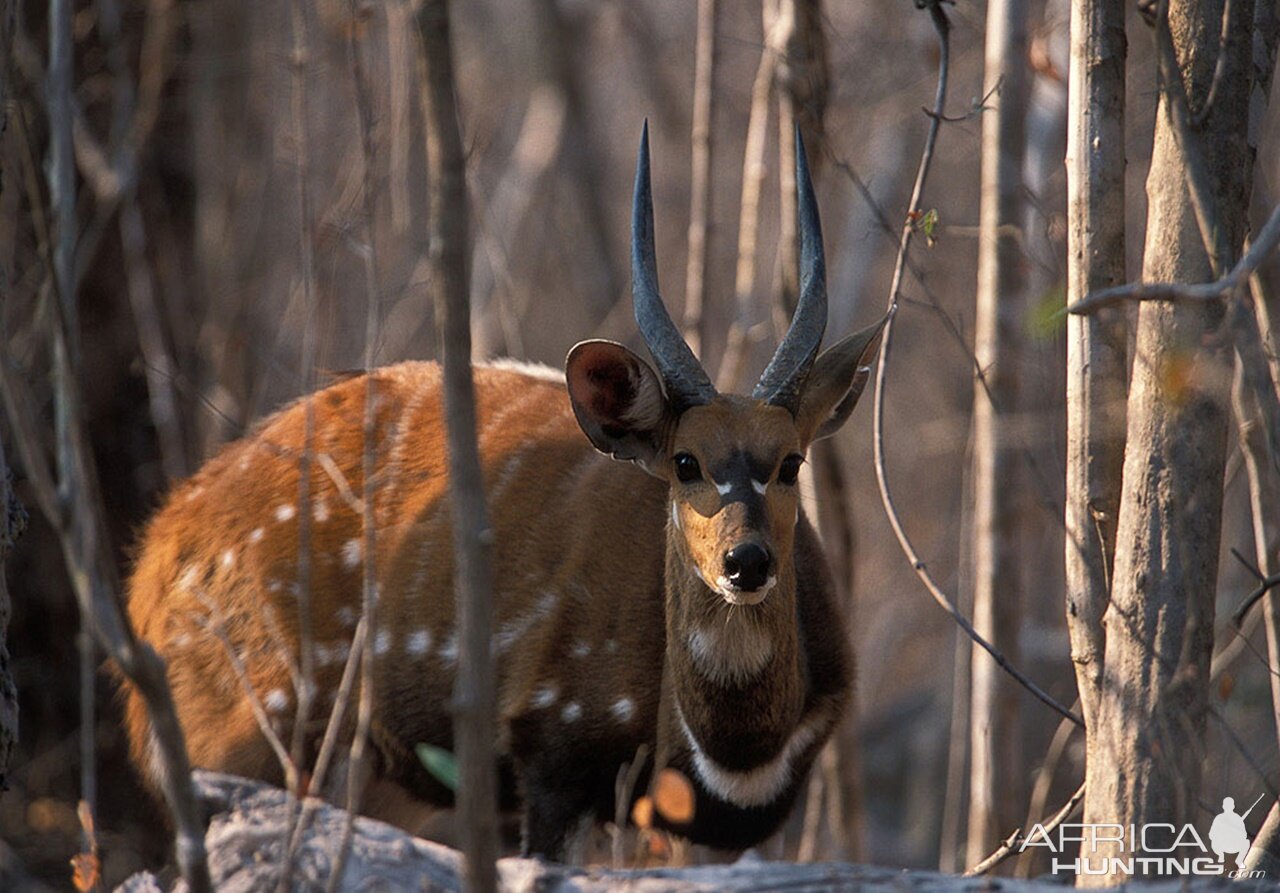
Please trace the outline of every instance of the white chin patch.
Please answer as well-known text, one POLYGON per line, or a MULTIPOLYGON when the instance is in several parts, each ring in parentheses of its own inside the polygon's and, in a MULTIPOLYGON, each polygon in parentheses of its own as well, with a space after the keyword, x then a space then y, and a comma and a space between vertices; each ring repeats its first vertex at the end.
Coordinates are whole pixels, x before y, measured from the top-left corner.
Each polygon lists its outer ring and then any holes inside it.
POLYGON ((777 582, 776 576, 770 576, 762 587, 753 591, 745 591, 738 588, 723 575, 717 578, 714 588, 730 605, 755 605, 761 603, 777 582))

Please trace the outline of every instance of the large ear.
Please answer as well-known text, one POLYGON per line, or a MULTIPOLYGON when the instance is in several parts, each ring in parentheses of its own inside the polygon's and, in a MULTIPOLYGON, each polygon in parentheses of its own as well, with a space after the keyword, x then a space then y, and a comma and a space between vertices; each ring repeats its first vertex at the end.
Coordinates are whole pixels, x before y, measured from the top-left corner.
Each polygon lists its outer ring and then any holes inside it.
POLYGON ((856 404, 870 376, 870 364, 879 346, 881 332, 887 320, 887 315, 873 325, 848 336, 821 354, 816 360, 807 381, 796 417, 802 440, 805 444, 834 434, 846 421, 856 404))
POLYGON ((632 461, 654 474, 654 461, 660 452, 669 411, 658 376, 646 362, 622 345, 606 340, 589 340, 577 344, 569 353, 566 360, 566 380, 574 413, 583 431, 598 450, 617 459, 632 461))

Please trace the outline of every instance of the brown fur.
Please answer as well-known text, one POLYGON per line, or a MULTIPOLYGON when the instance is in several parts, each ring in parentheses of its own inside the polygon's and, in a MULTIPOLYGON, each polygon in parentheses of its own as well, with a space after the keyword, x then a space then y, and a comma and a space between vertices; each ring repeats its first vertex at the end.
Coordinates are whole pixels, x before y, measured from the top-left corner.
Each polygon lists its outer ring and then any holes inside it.
MULTIPOLYGON (((495 630, 501 761, 517 780, 526 811, 526 850, 559 857, 572 822, 585 813, 610 814, 615 770, 645 742, 696 782, 699 800, 694 823, 677 829, 714 845, 742 847, 762 838, 784 817, 803 774, 846 703, 851 664, 826 565, 792 488, 770 483, 759 510, 722 496, 710 483, 680 485, 671 474, 670 455, 686 448, 710 469, 744 452, 774 473, 783 457, 808 445, 787 411, 742 398, 723 398, 663 422, 642 445, 641 469, 601 457, 582 435, 563 384, 507 369, 475 368, 479 445, 494 532, 495 630), (697 579, 694 568, 713 581, 726 548, 747 537, 765 543, 777 558, 777 585, 759 605, 731 606, 697 579), (813 726, 795 745, 782 787, 761 804, 734 805, 700 777, 681 719, 719 767, 745 773, 777 757, 800 725, 813 726), (711 672, 690 643, 695 629, 717 640, 726 673, 711 672), (730 668, 742 653, 768 648, 770 658, 760 667, 730 668)), ((128 593, 133 627, 164 656, 194 765, 280 781, 280 772, 220 644, 195 622, 214 604, 258 694, 284 731, 296 709, 287 664, 298 653, 297 582, 299 473, 305 411, 300 401, 273 416, 176 488, 145 530, 128 593)), ((450 795, 418 765, 412 750, 420 742, 452 747, 449 708, 456 644, 440 371, 434 364, 408 363, 373 372, 376 402, 378 636, 375 735, 378 776, 426 802, 448 805, 450 795)), ((340 482, 360 494, 365 377, 336 383, 313 396, 316 455, 327 454, 340 471, 339 479, 312 465, 311 583, 319 690, 335 691, 361 600, 361 516, 343 497, 340 482)), ((147 770, 149 729, 140 696, 126 686, 128 728, 134 759, 147 770)), ((598 406, 603 413, 623 417, 644 389, 614 375, 598 406)), ((308 730, 318 737, 329 702, 322 699, 308 730)))

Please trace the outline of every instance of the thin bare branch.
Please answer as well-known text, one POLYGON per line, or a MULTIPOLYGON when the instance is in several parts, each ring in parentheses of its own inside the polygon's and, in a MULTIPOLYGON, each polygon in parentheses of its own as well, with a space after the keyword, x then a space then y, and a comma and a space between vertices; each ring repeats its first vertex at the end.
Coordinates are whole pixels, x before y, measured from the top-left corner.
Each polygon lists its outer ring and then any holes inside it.
POLYGON ((779 24, 774 1, 765 3, 763 22, 765 38, 752 90, 752 100, 744 152, 737 260, 734 291, 735 319, 731 325, 716 381, 717 388, 723 392, 736 390, 744 371, 753 332, 761 332, 756 305, 756 272, 760 201, 766 172, 765 160, 770 102, 778 54, 779 24))
POLYGON ((417 14, 417 29, 422 42, 424 113, 431 192, 430 221, 431 255, 434 271, 431 281, 440 341, 449 469, 449 492, 454 544, 455 615, 460 651, 453 699, 454 729, 459 768, 458 815, 466 865, 464 889, 476 893, 496 889, 497 793, 493 748, 495 724, 494 668, 490 648, 493 593, 491 556, 493 533, 488 520, 476 436, 476 410, 472 377, 467 265, 468 217, 464 162, 456 102, 448 0, 427 0, 417 14))
POLYGON ((1174 283, 1170 282, 1128 284, 1095 292, 1066 308, 1067 313, 1084 314, 1125 301, 1171 300, 1176 301, 1209 301, 1229 297, 1248 284, 1249 279, 1280 243, 1280 206, 1277 206, 1245 254, 1229 272, 1212 282, 1197 284, 1174 283))
POLYGON ((906 533, 888 483, 884 431, 884 398, 887 365, 891 354, 893 328, 899 305, 899 291, 914 231, 913 216, 919 209, 924 187, 932 162, 945 105, 950 63, 950 26, 941 0, 930 0, 927 4, 939 42, 939 70, 934 109, 938 116, 930 118, 930 124, 901 235, 887 307, 888 320, 883 331, 874 387, 873 420, 874 463, 882 504, 901 549, 917 575, 937 604, 942 607, 974 642, 988 652, 1000 667, 1037 698, 1060 715, 1082 725, 1080 717, 1052 697, 1008 662, 1006 658, 976 631, 937 584, 906 533))
POLYGON ((712 90, 716 60, 716 0, 699 0, 698 7, 691 142, 692 146, 692 162, 690 192, 690 219, 687 238, 688 250, 683 328, 684 338, 696 355, 700 355, 704 341, 704 310, 706 286, 706 267, 709 250, 708 225, 711 198, 712 118, 712 90))
MULTIPOLYGON (((980 876, 987 873, 1018 852, 1019 846, 1029 833, 1035 833, 1036 825, 1029 832, 1024 829, 1015 830, 995 851, 966 871, 964 877, 980 876)), ((1046 835, 1050 834, 1075 813, 1084 798, 1085 788, 1083 783, 1063 806, 1050 817, 1037 825, 1046 835)))

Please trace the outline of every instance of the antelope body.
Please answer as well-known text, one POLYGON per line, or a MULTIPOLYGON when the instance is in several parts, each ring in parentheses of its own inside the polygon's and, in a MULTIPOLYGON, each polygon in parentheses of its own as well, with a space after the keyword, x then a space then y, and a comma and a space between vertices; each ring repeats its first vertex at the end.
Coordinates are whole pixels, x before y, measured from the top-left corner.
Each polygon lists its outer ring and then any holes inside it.
MULTIPOLYGON (((852 680, 847 635, 817 538, 799 507, 795 476, 808 444, 840 427, 858 398, 880 326, 851 336, 817 357, 826 315, 821 236, 802 146, 797 156, 803 292, 791 329, 751 397, 718 394, 671 322, 656 289, 646 136, 642 143, 633 222, 634 295, 638 322, 658 369, 616 343, 588 340, 569 353, 565 374, 502 363, 474 368, 478 440, 493 531, 499 759, 510 801, 523 803, 524 852, 558 859, 584 817, 612 818, 618 768, 647 744, 658 765, 679 769, 695 786, 693 821, 667 827, 695 841, 735 850, 770 836, 787 814, 808 768, 842 712, 852 680)), ((296 706, 289 665, 298 655, 299 461, 304 451, 304 408, 300 402, 273 416, 176 488, 145 532, 130 585, 129 612, 136 631, 163 655, 194 765, 278 781, 282 771, 260 729, 222 641, 207 632, 211 615, 244 665, 250 685, 274 723, 289 730, 296 706)), ((416 760, 415 744, 452 748, 450 700, 457 657, 441 372, 433 363, 407 363, 370 372, 374 394, 378 603, 375 642, 375 776, 402 799, 448 806, 452 795, 416 760)), ((335 692, 359 614, 363 558, 360 511, 366 377, 360 376, 314 393, 309 546, 314 660, 320 692, 335 692)), ((158 771, 141 698, 128 690, 127 717, 134 758, 147 773, 158 771)), ((329 709, 322 698, 306 727, 313 757, 329 709)))

